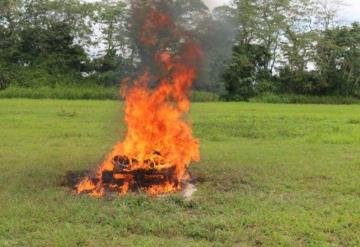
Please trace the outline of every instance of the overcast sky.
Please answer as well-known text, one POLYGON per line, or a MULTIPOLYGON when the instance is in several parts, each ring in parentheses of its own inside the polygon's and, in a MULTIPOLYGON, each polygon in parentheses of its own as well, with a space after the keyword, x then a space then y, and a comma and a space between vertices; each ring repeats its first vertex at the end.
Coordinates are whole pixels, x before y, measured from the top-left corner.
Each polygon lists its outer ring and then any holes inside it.
MULTIPOLYGON (((344 22, 347 22, 360 21, 360 0, 344 0, 346 6, 344 6, 340 12, 340 20, 344 22)), ((213 8, 220 5, 225 4, 230 2, 230 0, 203 0, 212 8, 213 8)))
MULTIPOLYGON (((340 20, 347 23, 349 22, 358 21, 360 22, 360 0, 342 0, 345 2, 346 6, 342 7, 342 10, 338 12, 340 12, 340 20)), ((212 9, 217 6, 219 6, 223 4, 226 4, 231 2, 231 0, 202 0, 212 9)), ((84 0, 82 1, 93 2, 97 0, 95 0, 84 0)))

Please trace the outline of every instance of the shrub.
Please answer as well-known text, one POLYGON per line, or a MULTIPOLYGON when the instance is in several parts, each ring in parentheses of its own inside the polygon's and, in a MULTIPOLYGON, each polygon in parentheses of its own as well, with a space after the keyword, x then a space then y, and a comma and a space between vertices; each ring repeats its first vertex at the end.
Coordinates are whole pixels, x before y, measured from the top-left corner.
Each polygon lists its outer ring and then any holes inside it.
POLYGON ((192 91, 190 98, 192 102, 208 102, 219 101, 220 99, 219 95, 218 95, 214 93, 202 91, 192 91))
POLYGON ((32 88, 10 87, 4 90, 0 91, 0 98, 22 98, 45 99, 107 99, 114 100, 119 98, 118 93, 118 89, 115 87, 103 87, 95 86, 91 87, 69 86, 62 86, 50 87, 44 87, 32 88))
POLYGON ((306 95, 286 94, 282 94, 278 95, 278 94, 267 93, 255 97, 250 100, 251 102, 268 103, 273 103, 277 104, 281 103, 290 104, 360 104, 360 99, 354 97, 336 96, 312 96, 306 95))
MULTIPOLYGON (((55 87, 45 86, 35 88, 17 87, 12 86, 0 91, 0 98, 21 98, 44 99, 89 99, 87 100, 94 99, 102 100, 106 99, 111 100, 115 100, 120 99, 119 93, 119 89, 116 87, 88 86, 64 85, 56 85, 55 87)), ((219 100, 219 96, 213 93, 200 91, 193 91, 191 95, 191 101, 198 102, 217 101, 219 100)))

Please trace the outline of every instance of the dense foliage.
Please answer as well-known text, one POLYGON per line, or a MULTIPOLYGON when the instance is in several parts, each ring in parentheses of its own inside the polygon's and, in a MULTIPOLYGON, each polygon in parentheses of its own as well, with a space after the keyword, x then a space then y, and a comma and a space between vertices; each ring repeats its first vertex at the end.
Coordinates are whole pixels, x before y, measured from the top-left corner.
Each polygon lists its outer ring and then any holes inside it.
MULTIPOLYGON (((174 18, 189 34, 195 35, 205 50, 204 59, 198 78, 194 85, 195 89, 216 93, 229 100, 246 100, 259 95, 268 94, 335 95, 360 97, 360 27, 358 23, 342 26, 336 23, 336 1, 308 0, 234 0, 230 5, 216 8, 211 12, 201 0, 173 0, 166 3, 174 18)), ((17 87, 38 88, 42 87, 53 88, 63 85, 94 87, 112 87, 117 85, 122 78, 129 76, 147 66, 152 66, 148 62, 153 51, 145 50, 137 40, 141 20, 132 19, 131 10, 141 11, 141 6, 147 3, 143 0, 120 1, 116 0, 87 1, 75 0, 2 0, 0 4, 0 89, 17 87)), ((170 49, 176 49, 176 44, 171 44, 170 49)))
POLYGON ((233 53, 225 71, 222 75, 227 91, 226 97, 231 100, 242 99, 246 100, 253 96, 269 93, 284 94, 353 96, 358 97, 360 88, 359 82, 360 78, 359 72, 360 66, 360 27, 358 23, 344 26, 337 25, 336 16, 338 8, 337 1, 305 0, 235 0, 232 8, 228 9, 228 21, 235 24, 233 29, 238 31, 234 43, 233 53))

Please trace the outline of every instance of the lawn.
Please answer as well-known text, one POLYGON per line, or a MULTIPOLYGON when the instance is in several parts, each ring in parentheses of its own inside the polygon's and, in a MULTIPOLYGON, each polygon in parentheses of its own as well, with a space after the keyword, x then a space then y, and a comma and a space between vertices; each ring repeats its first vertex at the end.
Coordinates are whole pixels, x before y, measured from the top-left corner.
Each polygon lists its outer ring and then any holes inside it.
POLYGON ((232 246, 360 246, 360 106, 298 105, 283 105, 236 103, 197 103, 193 105, 191 114, 195 135, 201 139, 202 161, 192 166, 192 172, 197 178, 197 191, 190 202, 177 195, 158 198, 150 198, 143 195, 132 195, 122 198, 93 199, 86 196, 74 196, 69 188, 61 185, 67 172, 94 168, 117 140, 123 135, 125 128, 121 120, 121 104, 114 101, 85 101, 2 99, 0 103, 0 246, 232 246))

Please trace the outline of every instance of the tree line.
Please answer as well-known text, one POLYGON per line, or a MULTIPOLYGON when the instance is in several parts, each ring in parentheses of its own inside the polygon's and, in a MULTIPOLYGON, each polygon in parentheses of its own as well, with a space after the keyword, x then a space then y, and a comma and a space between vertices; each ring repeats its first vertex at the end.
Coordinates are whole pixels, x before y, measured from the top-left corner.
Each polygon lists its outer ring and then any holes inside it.
MULTIPOLYGON (((229 5, 221 6, 211 11, 201 0, 168 0, 166 5, 174 20, 201 43, 205 53, 199 76, 194 85, 195 89, 214 92, 229 100, 246 100, 259 94, 270 93, 278 94, 339 95, 360 97, 360 23, 342 25, 337 22, 337 10, 340 4, 338 0, 235 0, 229 5)), ((131 11, 134 4, 141 6, 146 4, 146 0, 103 0, 95 2, 85 2, 77 0, 3 0, 0 3, 0 90, 10 86, 25 87, 34 87, 64 85, 86 85, 115 86, 123 78, 139 71, 144 65, 149 65, 148 51, 138 42, 139 20, 134 19, 131 11)))

